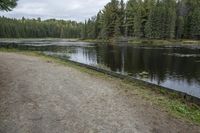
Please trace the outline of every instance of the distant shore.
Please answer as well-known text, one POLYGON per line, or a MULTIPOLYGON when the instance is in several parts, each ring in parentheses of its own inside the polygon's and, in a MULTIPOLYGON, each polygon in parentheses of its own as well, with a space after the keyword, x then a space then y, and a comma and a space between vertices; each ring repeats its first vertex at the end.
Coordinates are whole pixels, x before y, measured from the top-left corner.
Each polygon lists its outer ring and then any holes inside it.
POLYGON ((193 45, 198 46, 196 45, 200 46, 200 40, 194 40, 186 39, 178 40, 174 39, 168 40, 150 39, 130 39, 126 40, 116 39, 112 39, 108 40, 104 39, 89 39, 71 38, 0 38, 0 42, 12 41, 29 40, 62 40, 75 41, 79 41, 91 43, 109 43, 113 44, 118 43, 125 43, 138 46, 162 46, 166 45, 175 46, 173 45, 189 46, 193 45))
POLYGON ((123 43, 123 42, 134 45, 145 45, 156 46, 171 45, 181 45, 185 46, 190 45, 200 45, 200 40, 192 40, 188 39, 178 40, 173 39, 171 40, 165 40, 149 39, 130 39, 126 41, 119 41, 121 40, 117 41, 110 40, 96 39, 82 39, 81 41, 87 42, 98 43, 110 43, 112 42, 123 43))

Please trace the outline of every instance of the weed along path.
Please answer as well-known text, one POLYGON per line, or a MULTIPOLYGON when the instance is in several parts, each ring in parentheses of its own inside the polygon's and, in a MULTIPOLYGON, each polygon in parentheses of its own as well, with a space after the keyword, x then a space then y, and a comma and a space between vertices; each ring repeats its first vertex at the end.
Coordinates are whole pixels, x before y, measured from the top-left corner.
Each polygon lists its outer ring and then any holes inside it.
POLYGON ((132 86, 132 89, 126 89, 120 82, 120 80, 114 79, 105 76, 96 76, 80 70, 71 66, 65 66, 46 59, 14 53, 0 53, 0 133, 84 133, 94 133, 98 132, 107 133, 114 133, 118 132, 123 133, 196 133, 200 132, 200 127, 196 124, 180 119, 174 117, 167 112, 153 104, 149 101, 144 99, 136 90, 137 86, 132 86))

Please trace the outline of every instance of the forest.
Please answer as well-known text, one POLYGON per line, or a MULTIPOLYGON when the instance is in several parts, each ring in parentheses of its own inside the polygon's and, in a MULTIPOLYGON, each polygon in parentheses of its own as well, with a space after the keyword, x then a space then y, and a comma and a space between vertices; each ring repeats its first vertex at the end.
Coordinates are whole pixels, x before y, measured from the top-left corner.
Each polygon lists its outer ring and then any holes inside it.
POLYGON ((82 27, 81 23, 78 23, 74 21, 69 21, 50 19, 42 21, 40 18, 36 19, 25 19, 23 16, 23 18, 19 20, 17 19, 13 19, 4 17, 0 17, 0 37, 3 38, 42 38, 46 37, 57 38, 80 38, 81 36, 80 32, 82 27))
POLYGON ((44 37, 67 38, 97 39, 106 39, 123 37, 126 38, 136 38, 159 39, 200 39, 200 0, 130 0, 125 3, 123 0, 120 1, 116 0, 112 0, 107 4, 105 5, 103 9, 98 12, 98 14, 92 17, 84 22, 80 22, 59 20, 50 19, 50 20, 32 19, 27 19, 23 18, 19 20, 2 17, 0 17, 0 38, 8 38, 13 37, 17 38, 44 37))

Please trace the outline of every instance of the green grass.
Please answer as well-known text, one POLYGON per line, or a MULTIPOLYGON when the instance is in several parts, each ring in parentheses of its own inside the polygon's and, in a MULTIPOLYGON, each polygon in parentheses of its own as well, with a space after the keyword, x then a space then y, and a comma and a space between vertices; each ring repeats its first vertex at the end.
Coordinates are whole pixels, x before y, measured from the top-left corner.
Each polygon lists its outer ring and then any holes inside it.
POLYGON ((132 89, 134 88, 134 92, 135 90, 137 94, 147 101, 157 106, 163 110, 178 118, 180 118, 190 122, 194 122, 195 123, 200 124, 200 106, 197 105, 193 103, 187 101, 181 97, 177 93, 168 91, 168 90, 163 89, 160 87, 155 87, 147 85, 145 85, 141 83, 136 83, 138 82, 133 83, 131 82, 125 81, 121 83, 123 88, 132 89))
POLYGON ((94 43, 109 43, 110 41, 109 40, 97 39, 80 39, 80 41, 94 43))
POLYGON ((72 67, 79 70, 80 71, 91 75, 92 76, 101 78, 115 83, 118 84, 121 89, 127 90, 131 90, 140 97, 147 102, 155 106, 163 111, 167 112, 177 118, 185 120, 193 123, 200 124, 200 106, 197 105, 193 103, 189 102, 182 98, 176 93, 160 88, 162 87, 157 87, 143 84, 143 83, 137 81, 133 82, 129 82, 131 81, 125 79, 123 80, 95 71, 84 67, 79 66, 73 63, 66 61, 64 61, 55 57, 46 56, 39 52, 35 52, 23 51, 15 49, 10 49, 0 48, 0 52, 13 52, 23 54, 30 56, 34 56, 39 57, 45 60, 46 61, 55 63, 63 65, 68 67, 72 67))
MULTIPOLYGON (((130 40, 129 39, 128 43, 134 45, 138 45, 138 46, 142 45, 155 46, 172 45, 200 45, 200 40, 196 40, 182 39, 177 40, 175 39, 168 39, 164 40, 154 39, 144 39, 134 38, 130 40)), ((106 43, 115 44, 115 39, 106 40, 104 39, 77 39, 76 37, 76 39, 84 42, 97 43, 106 43)), ((51 40, 62 39, 60 38, 0 38, 0 40, 8 41, 17 40, 23 40, 40 39, 47 39, 51 40)), ((63 39, 65 39, 64 37, 63 39)), ((72 37, 71 39, 73 39, 72 37)))
POLYGON ((143 44, 141 45, 153 45, 157 46, 168 45, 175 45, 173 44, 180 45, 200 45, 200 41, 198 40, 174 40, 176 39, 167 40, 151 39, 133 39, 129 41, 129 44, 139 45, 143 44))
MULTIPOLYGON (((134 45, 139 45, 137 46, 141 45, 156 46, 171 45, 200 45, 200 41, 198 40, 181 39, 178 40, 174 39, 168 39, 164 40, 158 39, 139 39, 135 38, 130 40, 129 39, 128 43, 134 45)), ((112 40, 114 39, 109 40, 95 39, 82 39, 84 40, 80 40, 85 42, 100 43, 109 43, 116 42, 112 40)))

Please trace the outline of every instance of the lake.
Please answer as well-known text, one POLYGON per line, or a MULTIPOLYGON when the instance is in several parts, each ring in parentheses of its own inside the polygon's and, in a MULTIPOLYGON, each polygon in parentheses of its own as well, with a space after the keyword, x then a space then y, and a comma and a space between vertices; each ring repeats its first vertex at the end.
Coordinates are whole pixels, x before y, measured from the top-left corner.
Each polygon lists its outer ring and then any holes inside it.
POLYGON ((172 46, 153 47, 151 46, 135 46, 122 43, 114 45, 102 44, 96 44, 81 42, 77 42, 74 40, 55 39, 51 40, 40 39, 38 40, 23 40, 5 41, 1 41, 0 47, 9 48, 16 48, 26 50, 40 51, 48 55, 50 55, 64 58, 81 63, 98 67, 108 70, 113 71, 120 74, 132 76, 132 77, 158 85, 179 91, 184 92, 190 95, 200 98, 200 46, 172 46))

